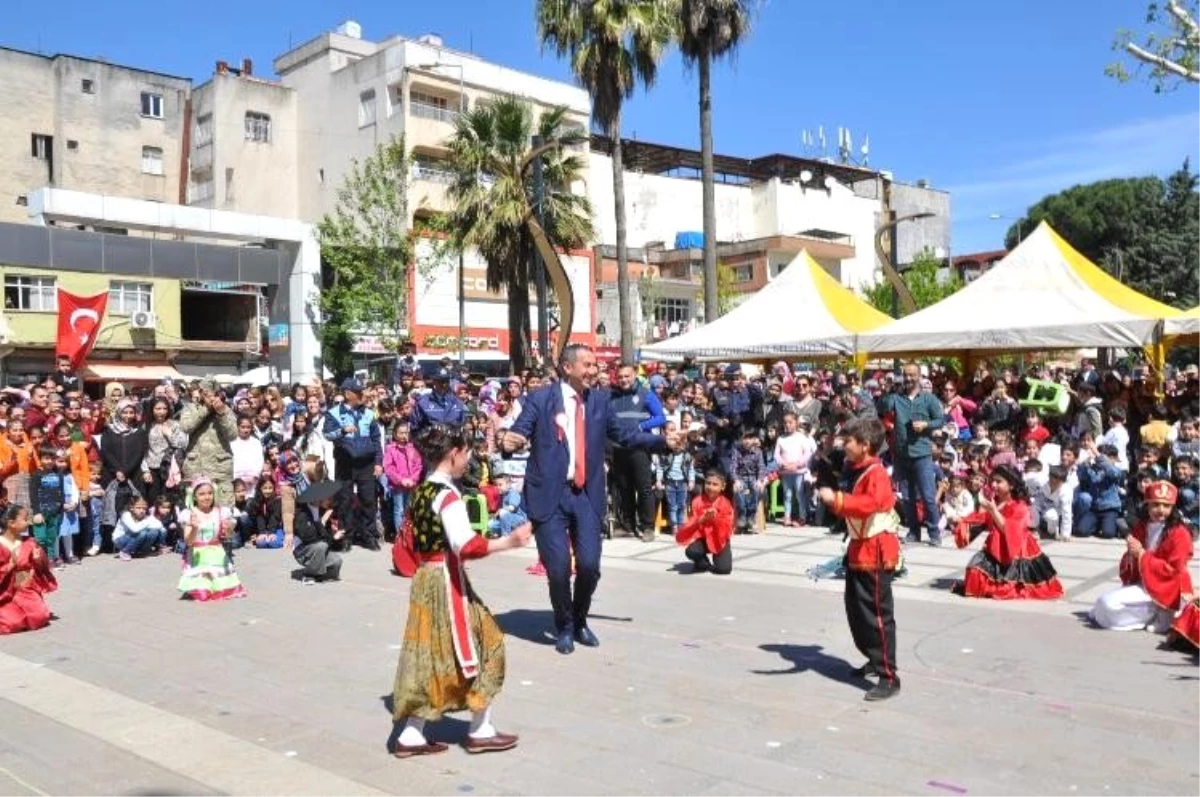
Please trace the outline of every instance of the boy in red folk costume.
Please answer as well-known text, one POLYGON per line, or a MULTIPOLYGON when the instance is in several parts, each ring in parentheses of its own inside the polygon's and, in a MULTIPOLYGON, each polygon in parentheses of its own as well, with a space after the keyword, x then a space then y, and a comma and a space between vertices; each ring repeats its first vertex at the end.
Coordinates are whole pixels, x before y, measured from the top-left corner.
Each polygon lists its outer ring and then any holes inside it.
POLYGON ((733 531, 735 516, 733 505, 724 494, 726 483, 724 475, 720 471, 712 470, 705 474, 703 493, 692 500, 690 520, 679 528, 675 536, 677 543, 686 547, 685 556, 694 564, 694 572, 710 572, 720 575, 731 574, 733 560, 730 542, 733 531))
POLYGON ((1190 532, 1176 509, 1178 489, 1168 481, 1155 481, 1144 489, 1145 515, 1134 527, 1127 541, 1127 550, 1120 563, 1119 572, 1123 586, 1102 595, 1091 610, 1091 618, 1099 627, 1117 630, 1150 629, 1162 634, 1172 630, 1196 645, 1195 632, 1188 633, 1189 613, 1194 616, 1193 591, 1188 565, 1193 555, 1193 544, 1190 532))
POLYGON ((852 672, 859 677, 878 676, 879 682, 863 696, 866 701, 884 700, 897 694, 901 688, 896 668, 896 646, 892 580, 900 562, 899 517, 894 511, 895 495, 888 472, 875 455, 885 436, 883 425, 876 419, 855 419, 843 428, 846 469, 844 482, 852 485, 849 493, 823 486, 818 493, 822 502, 847 523, 849 538, 846 560, 845 608, 855 646, 868 658, 868 662, 852 672))

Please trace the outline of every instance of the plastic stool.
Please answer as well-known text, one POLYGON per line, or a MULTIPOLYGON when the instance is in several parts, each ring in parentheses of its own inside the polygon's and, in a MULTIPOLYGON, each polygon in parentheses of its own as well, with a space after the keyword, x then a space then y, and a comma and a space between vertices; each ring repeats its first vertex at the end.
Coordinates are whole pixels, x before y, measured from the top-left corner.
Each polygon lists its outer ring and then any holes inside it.
POLYGON ((1021 407, 1027 409, 1037 409, 1046 415, 1065 415, 1069 409, 1070 401, 1070 396, 1065 387, 1060 384, 1046 380, 1028 379, 1028 395, 1018 402, 1021 407))
POLYGON ((486 497, 481 494, 474 495, 464 495, 463 499, 466 505, 468 517, 472 529, 480 534, 486 534, 490 520, 487 505, 486 497))
POLYGON ((769 484, 768 491, 769 500, 768 513, 768 519, 774 521, 785 515, 786 508, 783 503, 782 498, 782 486, 781 481, 777 479, 769 484))

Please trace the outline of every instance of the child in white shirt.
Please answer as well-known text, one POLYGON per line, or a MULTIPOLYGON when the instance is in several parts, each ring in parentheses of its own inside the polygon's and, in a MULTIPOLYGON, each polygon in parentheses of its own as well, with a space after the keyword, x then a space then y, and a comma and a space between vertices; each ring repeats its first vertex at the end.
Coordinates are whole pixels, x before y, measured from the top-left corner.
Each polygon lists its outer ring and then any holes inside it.
POLYGON ((948 489, 943 497, 940 509, 941 516, 940 523, 941 531, 945 533, 948 529, 952 532, 957 523, 975 511, 976 507, 974 498, 970 491, 966 489, 966 475, 964 470, 955 470, 951 475, 948 489))

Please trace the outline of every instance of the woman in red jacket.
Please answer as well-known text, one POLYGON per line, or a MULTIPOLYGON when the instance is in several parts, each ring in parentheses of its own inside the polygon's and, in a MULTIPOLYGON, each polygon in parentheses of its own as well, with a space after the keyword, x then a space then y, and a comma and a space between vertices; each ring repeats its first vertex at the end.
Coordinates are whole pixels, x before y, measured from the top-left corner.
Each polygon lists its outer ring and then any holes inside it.
POLYGON ((733 560, 730 542, 734 526, 735 514, 729 498, 725 496, 726 480, 720 471, 712 470, 705 474, 704 491, 692 500, 690 520, 679 528, 675 536, 677 543, 685 546, 685 556, 694 564, 694 572, 710 571, 719 575, 731 574, 733 560))

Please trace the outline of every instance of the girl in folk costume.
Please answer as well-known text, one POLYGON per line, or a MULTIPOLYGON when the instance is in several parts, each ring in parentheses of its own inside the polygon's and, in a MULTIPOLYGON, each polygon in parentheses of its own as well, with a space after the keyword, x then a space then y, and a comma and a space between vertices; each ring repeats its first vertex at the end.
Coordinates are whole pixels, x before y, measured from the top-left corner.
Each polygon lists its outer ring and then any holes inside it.
POLYGON ((230 598, 245 597, 246 593, 222 542, 233 532, 234 524, 229 508, 217 506, 214 482, 202 477, 193 483, 194 508, 180 512, 179 521, 184 529, 184 542, 187 546, 184 570, 177 586, 183 597, 198 601, 209 601, 230 598))
POLYGON ((1119 570, 1122 586, 1099 597, 1089 615, 1099 627, 1116 630, 1151 629, 1158 633, 1167 633, 1183 602, 1190 598, 1193 589, 1187 566, 1193 555, 1193 544, 1190 532, 1184 524, 1175 506, 1178 495, 1176 487, 1168 481, 1154 481, 1144 491, 1145 517, 1137 522, 1126 542, 1127 550, 1121 560, 1119 570))
POLYGON ((517 746, 517 736, 501 733, 492 725, 490 706, 502 688, 505 672, 504 634, 473 589, 464 569, 464 561, 527 544, 533 528, 527 523, 505 537, 489 540, 472 532, 464 503, 454 482, 466 469, 470 449, 462 431, 435 423, 422 430, 415 443, 429 469, 428 478, 413 491, 409 511, 415 556, 420 563, 412 579, 408 617, 394 687, 394 719, 405 724, 393 753, 401 758, 446 752, 448 745, 425 738, 424 723, 439 720, 445 712, 471 710, 472 722, 463 746, 468 753, 502 751, 517 746))
POLYGON ((705 476, 703 493, 694 499, 691 508, 691 520, 681 526, 675 534, 676 543, 686 546, 684 555, 693 563, 695 572, 710 571, 719 575, 728 575, 732 569, 732 552, 730 543, 735 521, 735 514, 731 501, 724 495, 726 484, 724 476, 720 471, 711 470, 705 476))
POLYGON ((1063 588, 1049 559, 1042 551, 1035 535, 1029 528, 1030 509, 1028 492, 1022 476, 1011 466, 1001 465, 991 473, 992 498, 981 492, 979 499, 979 511, 960 520, 955 530, 956 542, 960 548, 968 544, 971 524, 984 523, 988 532, 982 550, 973 557, 967 568, 964 581, 956 585, 956 591, 967 597, 986 597, 1000 600, 1015 599, 1056 599, 1064 596, 1063 588))
POLYGON ((894 511, 895 493, 888 473, 875 454, 884 441, 886 433, 883 424, 873 417, 850 420, 843 429, 847 482, 852 485, 850 493, 822 486, 818 494, 822 502, 846 522, 849 536, 846 558, 845 608, 855 645, 868 659, 867 663, 853 672, 857 677, 878 676, 880 682, 863 696, 866 701, 889 699, 900 691, 900 681, 897 674, 894 608, 892 589, 893 576, 900 566, 899 517, 894 511))
POLYGON ((43 595, 58 589, 45 552, 32 537, 25 536, 30 524, 29 511, 19 504, 6 507, 0 519, 3 528, 0 532, 0 635, 43 628, 50 623, 51 613, 44 602, 43 595))

